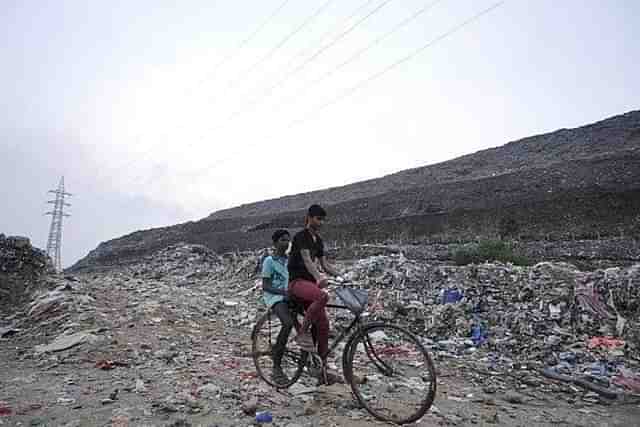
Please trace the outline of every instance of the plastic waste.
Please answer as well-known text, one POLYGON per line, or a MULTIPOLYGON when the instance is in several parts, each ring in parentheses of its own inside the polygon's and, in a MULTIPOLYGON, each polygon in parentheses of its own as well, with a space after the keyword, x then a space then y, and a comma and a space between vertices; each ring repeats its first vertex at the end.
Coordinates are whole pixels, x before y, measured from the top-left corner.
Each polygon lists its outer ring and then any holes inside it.
POLYGON ((487 339, 487 332, 481 323, 477 321, 473 323, 471 331, 471 339, 476 347, 481 346, 487 339))
POLYGON ((459 301, 463 298, 463 296, 461 291, 455 288, 448 288, 443 291, 443 297, 442 295, 443 303, 443 304, 454 303, 458 302, 459 301))
POLYGON ((549 304, 549 308, 550 316, 551 319, 559 319, 561 318, 562 306, 561 304, 549 304))
POLYGON ((272 414, 268 411, 264 411, 256 413, 256 422, 259 423, 271 423, 273 420, 272 414))
POLYGON ((623 340, 610 337, 593 337, 588 340, 587 345, 589 349, 598 348, 598 347, 607 349, 612 350, 621 348, 625 346, 626 342, 623 340))
POLYGON ((576 354, 573 352, 561 352, 558 356, 560 360, 565 361, 572 364, 576 362, 577 358, 576 354))
POLYGON ((486 306, 487 304, 484 298, 479 298, 473 305, 472 312, 478 314, 476 313, 481 313, 487 311, 487 307, 486 306))
POLYGON ((603 376, 607 373, 607 368, 606 363, 599 362, 595 362, 591 364, 590 369, 590 374, 594 376, 603 376))

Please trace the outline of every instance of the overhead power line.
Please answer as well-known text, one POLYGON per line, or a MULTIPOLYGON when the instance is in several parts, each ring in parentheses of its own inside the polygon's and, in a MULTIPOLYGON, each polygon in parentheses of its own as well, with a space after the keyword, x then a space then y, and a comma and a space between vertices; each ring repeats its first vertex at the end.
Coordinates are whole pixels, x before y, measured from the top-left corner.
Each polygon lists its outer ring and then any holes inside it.
MULTIPOLYGON (((341 92, 330 100, 315 107, 308 111, 300 117, 287 123, 282 129, 285 130, 301 124, 311 119, 314 115, 347 98, 363 88, 375 80, 380 78, 389 72, 412 59, 434 45, 454 34, 475 21, 506 3, 506 0, 502 0, 480 11, 420 46, 406 55, 393 62, 379 71, 360 81, 354 85, 341 92)), ((228 161, 246 151, 248 147, 244 147, 242 152, 237 152, 224 159, 218 160, 195 172, 191 175, 197 176, 212 168, 228 161)))
POLYGON ((353 94, 373 81, 378 79, 392 70, 409 61, 427 49, 446 38, 452 35, 478 19, 504 4, 507 0, 503 0, 493 4, 489 7, 480 11, 464 21, 456 25, 435 38, 428 42, 374 74, 343 91, 337 96, 329 101, 322 104, 311 110, 299 119, 293 121, 286 127, 294 126, 308 120, 309 116, 317 113, 335 104, 353 94))
POLYGON ((290 0, 285 0, 280 3, 278 7, 274 10, 260 23, 258 27, 237 45, 235 49, 221 59, 207 75, 199 81, 190 89, 188 94, 190 94, 216 74, 218 70, 237 56, 240 51, 258 35, 279 12, 288 4, 290 0))
POLYGON ((335 45, 368 19, 377 13, 385 6, 393 0, 385 0, 371 11, 362 17, 344 31, 340 33, 330 42, 325 45, 320 47, 317 51, 296 67, 276 83, 266 89, 262 94, 267 94, 271 92, 275 89, 281 86, 292 77, 300 72, 308 65, 319 57, 323 53, 335 45))
MULTIPOLYGON (((351 55, 348 58, 309 83, 296 90, 294 95, 279 100, 279 103, 287 103, 293 99, 298 97, 303 93, 332 76, 337 72, 351 63, 392 35, 409 24, 444 0, 434 0, 425 5, 397 24, 388 31, 351 55)), ((253 100, 251 106, 258 104, 262 100, 266 98, 264 97, 253 100)))
MULTIPOLYGON (((351 55, 345 60, 316 79, 300 88, 291 96, 280 100, 281 103, 287 103, 318 84, 327 79, 346 66, 354 61, 392 35, 409 24, 444 0, 434 0, 429 2, 394 26, 388 31, 351 55)), ((247 104, 237 109, 230 114, 217 125, 207 131, 219 130, 235 118, 268 97, 270 93, 276 88, 283 85, 292 78, 296 71, 295 70, 287 76, 261 93, 261 95, 255 98, 247 104)), ((362 23, 366 18, 371 16, 389 1, 382 3, 375 9, 357 23, 362 23)), ((351 26, 347 31, 347 33, 355 27, 351 26)), ((187 146, 192 146, 193 142, 187 146)), ((302 69, 298 66, 297 70, 302 69)))
MULTIPOLYGON (((260 24, 245 38, 240 41, 235 48, 230 51, 230 53, 225 56, 201 79, 194 85, 187 89, 183 92, 185 97, 191 96, 195 90, 201 86, 205 82, 209 80, 225 65, 237 56, 243 48, 251 42, 281 11, 291 0, 283 0, 266 18, 262 20, 260 24)), ((105 178, 118 172, 129 168, 139 160, 134 158, 133 160, 126 162, 122 165, 111 170, 109 174, 102 177, 105 178)), ((139 139, 143 134, 139 134, 136 139, 139 139)), ((148 153, 148 149, 143 155, 148 153)))
MULTIPOLYGON (((326 44, 321 46, 309 57, 288 74, 285 78, 275 85, 266 90, 274 90, 277 86, 301 71, 309 64, 315 60, 323 53, 335 45, 353 31, 359 26, 378 12, 393 0, 384 0, 372 10, 359 19, 326 44)), ((241 112, 245 109, 240 109, 230 114, 212 129, 208 129, 209 133, 213 130, 221 128, 241 112)), ((294 34, 298 32, 301 26, 306 25, 313 18, 319 14, 328 5, 329 1, 327 1, 313 14, 291 33, 294 34)), ((371 2, 369 0, 353 12, 352 16, 365 6, 371 2)), ((128 167, 141 160, 140 157, 131 161, 128 167)), ((149 150, 141 155, 143 160, 150 152, 149 150)), ((284 43, 281 41, 274 49, 281 47, 284 43)), ((132 180, 136 182, 140 179, 140 175, 132 180)), ((185 148, 193 146, 194 142, 186 145, 185 148)), ((285 36, 284 42, 291 37, 285 36)), ((263 61, 261 58, 256 64, 263 61)), ((274 52, 271 52, 268 56, 274 52)))
MULTIPOLYGON (((319 57, 324 52, 335 45, 364 22, 382 9, 382 8, 393 0, 384 0, 371 11, 359 19, 345 30, 341 32, 332 40, 328 43, 322 46, 317 50, 308 58, 285 76, 285 77, 275 84, 263 91, 263 95, 267 96, 272 91, 283 84, 288 80, 301 71, 308 65, 319 57)), ((238 109, 227 116, 220 122, 212 128, 207 129, 207 132, 221 129, 235 117, 246 110, 247 105, 238 109)), ((195 141, 186 145, 185 148, 192 147, 195 141)), ((141 177, 135 177, 134 182, 138 181, 141 177)), ((363 4, 358 10, 365 6, 363 4)), ((253 102, 249 107, 255 104, 253 102)), ((138 162, 140 159, 136 159, 138 162)), ((365 5, 369 3, 368 1, 365 5)))
POLYGON ((357 15, 363 9, 375 0, 367 0, 361 4, 354 10, 345 18, 318 37, 315 41, 309 44, 292 55, 288 62, 273 73, 271 74, 274 76, 280 76, 284 74, 286 70, 289 70, 291 65, 300 57, 304 54, 311 50, 310 46, 314 44, 318 41, 322 42, 330 35, 335 32, 346 23, 347 23, 357 15))
MULTIPOLYGON (((232 87, 244 77, 253 71, 260 65, 268 60, 294 36, 307 26, 329 6, 334 0, 327 0, 316 9, 313 13, 303 20, 303 22, 286 35, 272 48, 264 55, 243 71, 238 74, 233 78, 227 81, 224 87, 226 90, 232 87)), ((125 166, 128 167, 147 158, 152 151, 150 147, 144 152, 138 155, 138 157, 134 159, 125 166)), ((185 125, 176 128, 177 131, 185 125)), ((218 92, 217 97, 222 96, 218 92)))
POLYGON ((231 87, 237 82, 241 80, 245 76, 272 57, 284 44, 303 29, 311 22, 334 1, 332 0, 327 0, 309 16, 298 26, 292 31, 286 35, 271 49, 263 56, 246 69, 238 74, 233 78, 229 80, 225 86, 225 90, 231 87))

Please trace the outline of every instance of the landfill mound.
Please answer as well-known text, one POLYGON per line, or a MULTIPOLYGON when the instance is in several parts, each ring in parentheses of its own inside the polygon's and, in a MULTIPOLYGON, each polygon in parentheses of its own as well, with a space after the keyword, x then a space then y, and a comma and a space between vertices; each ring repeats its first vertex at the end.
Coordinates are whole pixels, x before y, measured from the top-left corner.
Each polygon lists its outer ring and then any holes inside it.
POLYGON ((563 250, 578 240, 590 241, 589 258, 624 260, 637 255, 637 240, 640 235, 640 111, 634 111, 574 129, 564 129, 523 139, 440 163, 402 171, 382 177, 337 187, 261 201, 215 212, 200 220, 131 233, 102 243, 70 268, 77 272, 120 265, 179 242, 205 245, 219 252, 260 249, 277 228, 301 229, 306 208, 313 203, 321 203, 327 209, 330 220, 323 232, 326 241, 349 243, 395 242, 440 243, 468 242, 506 236, 537 245, 542 241, 550 249, 541 260, 555 260, 546 256, 561 252, 562 260, 572 262, 582 257, 581 250, 563 250), (617 239, 613 248, 599 242, 617 239))
MULTIPOLYGON (((7 414, 9 423, 48 422, 61 425, 133 425, 250 425, 258 412, 268 410, 281 425, 312 425, 319 413, 331 425, 373 425, 369 414, 352 402, 348 386, 322 388, 306 375, 285 394, 279 394, 257 378, 251 357, 250 333, 256 320, 264 311, 258 270, 266 250, 217 254, 206 247, 181 243, 167 247, 118 269, 46 278, 47 290, 37 293, 21 313, 1 319, 11 323, 0 330, 0 359, 13 364, 0 370, 0 415, 7 414)), ((516 426, 527 420, 540 425, 565 424, 596 426, 619 418, 620 425, 640 414, 640 343, 638 336, 640 305, 640 265, 583 271, 570 264, 546 262, 527 267, 496 263, 462 266, 421 260, 397 247, 375 246, 382 253, 338 261, 338 267, 355 286, 368 289, 370 319, 383 318, 410 328, 429 350, 439 371, 439 396, 424 422, 428 425, 498 424, 516 426)), ((347 312, 330 309, 333 335, 352 317, 347 312)), ((340 350, 329 361, 334 368, 341 366, 340 350)), ((366 246, 353 253, 368 253, 373 247, 366 246)))
POLYGON ((16 236, 6 236, 0 233, 0 311, 11 311, 27 302, 33 293, 42 287, 42 278, 50 272, 48 256, 41 250, 32 246, 28 238, 16 236))

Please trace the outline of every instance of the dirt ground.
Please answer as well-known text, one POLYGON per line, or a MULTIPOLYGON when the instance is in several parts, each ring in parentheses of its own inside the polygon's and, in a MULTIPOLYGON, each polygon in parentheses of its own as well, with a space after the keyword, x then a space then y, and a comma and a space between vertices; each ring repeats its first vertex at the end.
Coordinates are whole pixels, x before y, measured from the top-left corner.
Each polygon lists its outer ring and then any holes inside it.
MULTIPOLYGON (((319 387, 309 394, 299 395, 275 391, 254 377, 252 359, 245 357, 235 357, 230 369, 210 359, 212 354, 232 354, 250 345, 244 329, 233 331, 217 329, 213 321, 208 339, 201 341, 193 351, 198 355, 187 367, 173 368, 169 365, 160 373, 152 366, 119 366, 110 370, 96 369, 94 360, 97 354, 87 354, 79 346, 55 363, 23 358, 29 353, 5 340, 0 349, 0 400, 12 413, 0 417, 0 425, 13 426, 167 426, 193 425, 212 426, 249 426, 255 424, 252 416, 245 415, 241 409, 243 402, 254 396, 258 398, 258 409, 270 410, 275 426, 352 426, 387 425, 376 421, 354 403, 348 386, 341 384, 319 387), (206 397, 203 392, 191 394, 196 397, 186 410, 163 403, 179 389, 196 390, 199 384, 215 384, 221 391, 219 396, 206 397), (135 390, 135 378, 144 379, 145 391, 135 390)), ((437 398, 430 412, 416 425, 423 426, 451 425, 539 426, 640 426, 640 404, 602 405, 574 400, 572 395, 551 395, 534 392, 525 394, 523 403, 509 403, 502 392, 487 394, 481 386, 467 382, 456 366, 441 361, 438 365, 439 373, 437 398)), ((137 332, 149 338, 157 331, 144 329, 137 332)), ((314 388, 310 378, 300 381, 314 388)), ((118 342, 125 337, 117 336, 118 342)))
MULTIPOLYGON (((62 291, 74 312, 57 311, 44 320, 23 325, 21 330, 0 340, 0 426, 250 426, 256 424, 252 408, 271 412, 274 426, 293 427, 316 426, 351 426, 389 425, 377 421, 356 405, 347 384, 316 387, 313 379, 304 377, 287 391, 276 391, 257 378, 250 354, 250 335, 252 323, 249 314, 220 296, 218 290, 209 286, 176 287, 169 283, 163 288, 155 282, 139 280, 135 283, 90 276, 70 283, 62 291), (49 344, 65 330, 77 331, 91 329, 98 340, 83 343, 62 351, 43 353, 34 350, 37 345, 49 344)), ((539 378, 530 386, 500 378, 491 378, 475 371, 464 359, 436 359, 438 376, 436 400, 430 411, 415 426, 640 426, 640 403, 605 402, 569 386, 554 384, 539 378), (519 398, 512 398, 516 390, 519 398)))

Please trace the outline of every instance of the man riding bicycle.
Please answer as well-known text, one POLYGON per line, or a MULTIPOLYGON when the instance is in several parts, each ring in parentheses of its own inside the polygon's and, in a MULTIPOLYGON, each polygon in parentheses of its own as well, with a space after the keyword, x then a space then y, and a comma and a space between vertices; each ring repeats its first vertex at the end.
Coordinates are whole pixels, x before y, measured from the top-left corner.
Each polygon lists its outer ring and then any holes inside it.
POLYGON ((319 234, 321 228, 327 212, 319 205, 315 204, 309 207, 305 220, 305 228, 294 236, 288 263, 289 281, 288 294, 304 304, 305 312, 303 323, 295 339, 301 349, 310 352, 317 352, 324 364, 328 355, 328 342, 329 322, 325 307, 329 299, 328 293, 322 289, 328 286, 328 278, 320 272, 316 263, 317 261, 324 272, 335 276, 339 275, 338 271, 326 261, 324 250, 324 244, 319 234), (313 324, 317 333, 317 350, 314 342, 310 330, 313 324))

